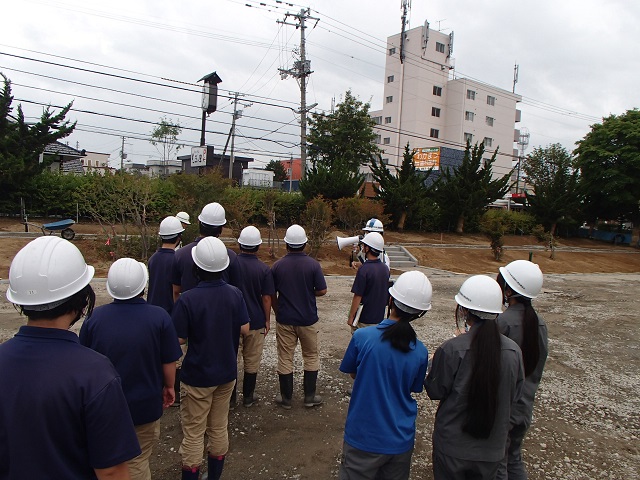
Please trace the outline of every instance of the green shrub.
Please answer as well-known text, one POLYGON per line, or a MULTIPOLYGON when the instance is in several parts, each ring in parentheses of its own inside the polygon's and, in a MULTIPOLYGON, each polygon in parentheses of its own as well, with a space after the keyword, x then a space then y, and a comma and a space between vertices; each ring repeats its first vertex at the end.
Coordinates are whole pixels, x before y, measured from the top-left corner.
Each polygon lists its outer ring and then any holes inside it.
POLYGON ((333 218, 333 211, 330 203, 320 196, 308 202, 303 217, 304 223, 307 236, 310 253, 312 257, 316 258, 322 245, 330 230, 333 218))

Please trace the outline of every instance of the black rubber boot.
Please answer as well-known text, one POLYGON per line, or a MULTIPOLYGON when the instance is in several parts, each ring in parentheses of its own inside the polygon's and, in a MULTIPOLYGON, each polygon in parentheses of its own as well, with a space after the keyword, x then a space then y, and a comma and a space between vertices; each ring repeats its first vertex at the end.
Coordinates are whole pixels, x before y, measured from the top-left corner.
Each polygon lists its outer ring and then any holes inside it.
POLYGON ((208 475, 207 480, 220 480, 224 466, 225 456, 214 457, 210 455, 208 457, 208 475))
POLYGON ((257 373, 246 373, 245 371, 243 382, 243 407, 251 407, 259 398, 255 394, 255 389, 257 377, 257 373))
POLYGON ((184 480, 198 480, 200 471, 199 468, 193 468, 187 469, 183 466, 181 479, 184 480))
POLYGON ((279 374, 280 394, 276 397, 276 401, 282 408, 287 409, 291 409, 291 402, 293 391, 293 373, 288 374, 279 374))
POLYGON ((305 369, 304 374, 304 403, 305 407, 312 407, 323 404, 323 398, 317 395, 316 394, 316 385, 317 381, 318 371, 306 371, 305 369))

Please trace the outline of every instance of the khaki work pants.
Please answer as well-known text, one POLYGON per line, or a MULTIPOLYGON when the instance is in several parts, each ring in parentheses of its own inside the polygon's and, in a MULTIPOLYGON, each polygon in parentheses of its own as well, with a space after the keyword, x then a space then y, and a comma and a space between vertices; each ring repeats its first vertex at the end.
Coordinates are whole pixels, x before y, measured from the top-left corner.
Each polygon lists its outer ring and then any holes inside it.
POLYGON ((240 347, 242 351, 243 365, 244 373, 256 374, 259 370, 265 340, 264 329, 259 329, 257 330, 250 330, 246 336, 241 336, 240 341, 240 347))
POLYGON ((206 432, 208 440, 207 453, 212 456, 222 456, 226 454, 229 446, 228 431, 228 416, 230 399, 236 380, 224 384, 211 387, 194 387, 182 382, 180 411, 183 434, 183 440, 179 449, 183 466, 192 467, 199 467, 202 462, 204 450, 204 437, 206 432))
POLYGON ((149 460, 152 453, 153 447, 159 438, 160 432, 160 420, 142 425, 135 425, 135 431, 142 451, 140 455, 127 462, 129 467, 131 480, 151 480, 151 474, 149 460))
POLYGON ((318 371, 320 366, 319 361, 318 338, 318 330, 316 325, 306 326, 295 326, 283 324, 276 322, 276 333, 278 357, 278 362, 277 373, 283 375, 293 373, 293 363, 295 350, 299 339, 301 347, 304 369, 306 371, 318 371))

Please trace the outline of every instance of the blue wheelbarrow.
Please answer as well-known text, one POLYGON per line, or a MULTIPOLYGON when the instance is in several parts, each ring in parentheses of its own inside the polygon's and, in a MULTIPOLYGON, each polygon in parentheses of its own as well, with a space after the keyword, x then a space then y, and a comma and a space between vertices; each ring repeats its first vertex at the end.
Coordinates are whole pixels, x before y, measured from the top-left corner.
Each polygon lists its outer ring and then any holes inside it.
POLYGON ((45 224, 38 224, 26 221, 26 219, 23 223, 25 226, 25 231, 29 232, 28 231, 28 227, 31 226, 41 229, 43 235, 51 235, 55 233, 60 232, 61 237, 67 240, 71 240, 75 237, 75 233, 71 226, 76 222, 71 219, 66 219, 58 221, 45 224))

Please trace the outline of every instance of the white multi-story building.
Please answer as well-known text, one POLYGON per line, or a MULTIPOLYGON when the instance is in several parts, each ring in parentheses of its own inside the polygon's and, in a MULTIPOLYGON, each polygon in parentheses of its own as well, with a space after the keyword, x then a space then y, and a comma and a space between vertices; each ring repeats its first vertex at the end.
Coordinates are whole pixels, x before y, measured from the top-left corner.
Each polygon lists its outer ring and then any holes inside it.
POLYGON ((499 147, 499 154, 493 169, 495 176, 505 175, 512 167, 512 160, 518 156, 513 146, 520 132, 514 126, 520 119, 520 111, 515 108, 521 97, 508 91, 477 81, 455 76, 453 55, 453 33, 447 34, 429 28, 426 21, 424 26, 411 29, 405 32, 404 44, 401 48, 401 33, 390 37, 387 41, 383 109, 369 112, 376 121, 376 130, 379 146, 385 151, 382 155, 383 161, 392 167, 401 165, 404 146, 408 143, 412 149, 420 149, 420 156, 414 158, 418 167, 420 157, 424 160, 423 167, 434 166, 439 169, 441 158, 440 147, 463 151, 467 142, 484 142, 488 157, 499 147), (405 58, 401 62, 401 49, 405 58))
POLYGON ((82 159, 83 169, 85 173, 97 172, 103 175, 106 171, 110 170, 109 163, 108 165, 110 154, 106 153, 93 152, 85 151, 85 155, 82 159))

